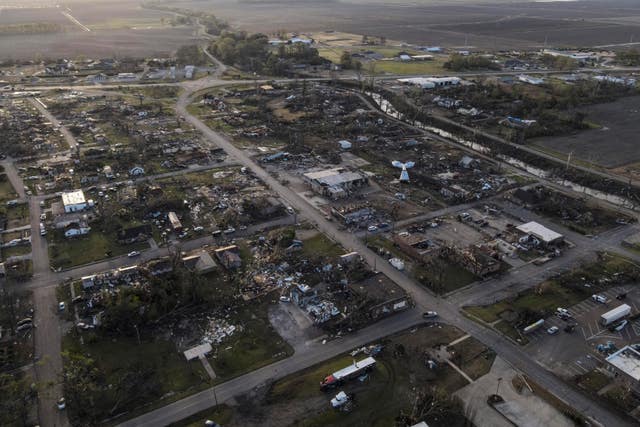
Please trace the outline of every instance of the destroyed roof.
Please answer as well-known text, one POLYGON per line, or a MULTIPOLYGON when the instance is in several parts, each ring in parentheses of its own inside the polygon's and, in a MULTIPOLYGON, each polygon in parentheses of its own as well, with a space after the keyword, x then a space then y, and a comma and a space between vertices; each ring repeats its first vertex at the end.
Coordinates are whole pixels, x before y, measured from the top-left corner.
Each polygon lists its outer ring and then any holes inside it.
POLYGON ((311 172, 304 174, 305 178, 316 181, 322 185, 331 186, 338 186, 344 183, 361 180, 366 178, 359 172, 348 171, 342 168, 334 168, 321 171, 311 172))

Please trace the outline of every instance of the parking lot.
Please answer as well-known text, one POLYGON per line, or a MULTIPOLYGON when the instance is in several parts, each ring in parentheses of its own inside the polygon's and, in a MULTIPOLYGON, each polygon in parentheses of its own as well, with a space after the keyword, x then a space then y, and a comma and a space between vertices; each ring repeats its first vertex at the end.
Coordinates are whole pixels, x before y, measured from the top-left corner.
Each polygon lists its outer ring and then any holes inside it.
POLYGON ((606 297, 606 303, 598 303, 589 298, 571 307, 566 307, 573 317, 565 321, 556 315, 546 318, 544 326, 527 335, 529 342, 526 346, 528 350, 539 362, 562 375, 576 375, 585 373, 597 366, 599 362, 603 362, 608 353, 599 351, 598 346, 610 343, 618 349, 628 344, 640 342, 640 319, 630 321, 621 331, 611 331, 600 323, 601 315, 623 304, 628 304, 631 308, 631 316, 640 313, 640 290, 629 285, 612 288, 598 294, 606 297), (568 324, 576 324, 575 330, 571 334, 563 331, 568 324), (553 326, 559 327, 559 331, 552 336, 546 331, 553 326), (620 293, 627 293, 626 299, 621 300, 615 299, 620 293))

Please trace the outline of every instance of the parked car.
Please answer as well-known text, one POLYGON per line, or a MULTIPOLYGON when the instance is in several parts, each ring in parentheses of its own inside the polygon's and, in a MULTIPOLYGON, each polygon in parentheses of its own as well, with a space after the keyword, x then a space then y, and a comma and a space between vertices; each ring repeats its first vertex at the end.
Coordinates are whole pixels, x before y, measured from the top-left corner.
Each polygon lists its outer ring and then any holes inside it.
POLYGON ((559 317, 564 318, 572 317, 571 316, 570 312, 567 309, 560 307, 557 308, 557 313, 559 317))
POLYGON ((287 296, 283 296, 285 295, 281 296, 280 296, 279 300, 282 302, 290 302, 291 300, 291 298, 287 296))
POLYGON ((235 232, 236 231, 235 228, 231 227, 227 228, 229 229, 224 230, 224 234, 231 234, 235 232))
POLYGON ((617 301, 618 300, 622 300, 626 299, 627 295, 626 291, 625 293, 621 293, 616 296, 617 301))
POLYGON ((439 314, 435 311, 427 311, 423 313, 422 317, 426 319, 432 319, 437 317, 438 315, 439 314))
POLYGON ((378 227, 374 225, 372 225, 367 228, 368 233, 369 232, 374 232, 378 230, 378 227))
POLYGON ((547 329, 547 333, 550 335, 552 335, 556 334, 559 330, 560 329, 556 326, 553 326, 547 329))
POLYGON ((60 301, 62 302, 59 302, 58 307, 59 311, 64 311, 66 307, 66 305, 64 301, 60 301))
POLYGON ((593 301, 601 304, 605 304, 607 301, 606 297, 602 295, 598 294, 595 294, 591 296, 593 301))
POLYGON ((565 326, 564 330, 566 333, 570 333, 574 332, 575 328, 576 328, 577 324, 573 323, 570 323, 565 326))
POLYGON ((132 251, 127 254, 127 256, 131 258, 136 257, 141 255, 142 254, 138 251, 132 251))
POLYGON ((58 410, 64 410, 66 407, 66 402, 64 397, 60 397, 58 401, 57 402, 57 406, 58 410))

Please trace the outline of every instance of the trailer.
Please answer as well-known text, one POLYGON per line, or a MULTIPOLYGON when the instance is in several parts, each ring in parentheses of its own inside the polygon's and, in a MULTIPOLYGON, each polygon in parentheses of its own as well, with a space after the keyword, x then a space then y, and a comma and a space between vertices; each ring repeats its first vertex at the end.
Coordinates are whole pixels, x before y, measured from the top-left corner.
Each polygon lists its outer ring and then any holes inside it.
POLYGON ((335 372, 324 379, 320 384, 321 389, 331 388, 343 383, 345 381, 359 376, 373 369, 376 363, 375 359, 371 357, 368 357, 358 362, 355 362, 348 366, 335 372))
POLYGON ((601 315, 600 322, 602 326, 607 326, 627 316, 631 313, 631 308, 628 304, 623 304, 601 315))
POLYGON ((538 329, 542 326, 544 325, 544 319, 541 319, 524 328, 523 331, 525 334, 533 332, 538 329))

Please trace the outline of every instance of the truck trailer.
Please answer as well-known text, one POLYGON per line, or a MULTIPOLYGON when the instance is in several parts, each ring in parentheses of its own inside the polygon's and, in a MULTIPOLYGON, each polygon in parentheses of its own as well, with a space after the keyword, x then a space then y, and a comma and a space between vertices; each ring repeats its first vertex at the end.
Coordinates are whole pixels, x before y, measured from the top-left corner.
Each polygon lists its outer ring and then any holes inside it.
POLYGON ((347 367, 341 369, 326 377, 320 384, 321 389, 326 389, 334 387, 341 384, 345 381, 359 376, 373 369, 376 363, 375 359, 371 357, 368 357, 358 362, 355 362, 347 367))
POLYGON ((631 308, 628 304, 623 304, 605 313, 601 317, 600 322, 602 326, 607 326, 627 316, 631 313, 631 308))

